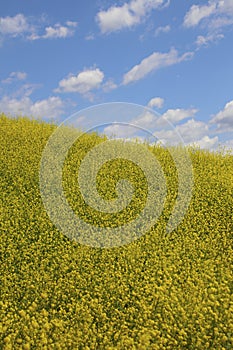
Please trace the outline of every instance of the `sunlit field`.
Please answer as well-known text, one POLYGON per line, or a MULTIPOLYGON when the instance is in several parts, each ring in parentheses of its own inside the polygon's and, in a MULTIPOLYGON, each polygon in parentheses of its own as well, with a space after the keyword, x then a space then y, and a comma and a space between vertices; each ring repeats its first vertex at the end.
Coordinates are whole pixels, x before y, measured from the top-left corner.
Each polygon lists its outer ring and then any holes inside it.
MULTIPOLYGON (((176 168, 168 150, 159 146, 147 146, 159 161, 166 177, 167 193, 162 213, 155 225, 138 239, 126 245, 110 248, 95 248, 71 240, 56 228, 46 212, 40 195, 39 176, 41 156, 49 137, 55 129, 55 125, 24 118, 12 119, 1 114, 0 119, 0 329, 0 350, 93 349, 137 349, 141 350, 208 349, 221 350, 233 348, 233 246, 232 242, 233 194, 233 156, 229 153, 220 152, 216 153, 192 148, 188 149, 193 166, 194 180, 193 196, 182 223, 171 233, 166 233, 166 225, 176 201, 178 180, 176 168)), ((147 184, 142 171, 134 164, 121 159, 106 163, 98 174, 97 189, 105 201, 116 197, 115 187, 118 179, 128 178, 135 188, 134 196, 129 206, 118 214, 97 213, 85 204, 79 190, 77 176, 80 163, 92 147, 103 142, 104 138, 94 134, 83 136, 82 140, 73 145, 64 164, 63 187, 70 206, 83 220, 96 226, 116 227, 135 218, 142 209, 147 196, 147 184)))

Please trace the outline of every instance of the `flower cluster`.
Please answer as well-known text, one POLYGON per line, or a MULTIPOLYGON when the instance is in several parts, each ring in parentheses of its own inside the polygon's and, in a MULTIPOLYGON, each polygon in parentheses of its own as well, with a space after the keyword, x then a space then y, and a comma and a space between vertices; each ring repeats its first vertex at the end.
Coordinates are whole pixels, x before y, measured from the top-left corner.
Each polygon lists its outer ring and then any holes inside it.
MULTIPOLYGON (((213 153, 196 149, 189 149, 194 171, 194 190, 190 205, 183 221, 173 232, 166 234, 166 224, 176 200, 178 178, 176 169, 168 150, 161 147, 148 146, 160 162, 166 177, 167 195, 162 214, 151 230, 130 244, 109 249, 94 248, 80 244, 67 238, 54 226, 44 208, 39 189, 39 172, 41 156, 47 140, 57 126, 23 118, 11 119, 1 114, 0 119, 0 257, 0 348, 4 350, 15 350, 118 349, 161 350, 186 349, 197 350, 210 349, 229 350, 233 348, 233 338, 232 257, 233 157, 229 154, 213 153)), ((135 187, 132 203, 118 215, 94 212, 84 202, 77 185, 77 170, 81 161, 90 148, 104 140, 97 135, 92 133, 73 145, 64 164, 63 183, 68 202, 75 212, 88 222, 98 225, 115 226, 128 222, 139 213, 146 199, 147 185, 142 171, 133 164, 120 159, 104 165, 97 180, 98 192, 108 200, 116 197, 115 186, 119 178, 129 178, 135 187)))

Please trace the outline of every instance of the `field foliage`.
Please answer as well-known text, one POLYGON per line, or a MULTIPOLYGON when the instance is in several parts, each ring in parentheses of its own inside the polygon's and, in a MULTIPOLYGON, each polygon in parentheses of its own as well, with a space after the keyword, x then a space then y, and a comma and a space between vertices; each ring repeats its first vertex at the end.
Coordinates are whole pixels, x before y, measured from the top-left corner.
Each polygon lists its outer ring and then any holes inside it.
MULTIPOLYGON (((172 233, 166 234, 166 224, 176 200, 177 192, 177 171, 168 150, 158 147, 150 147, 165 172, 168 190, 163 212, 155 226, 143 236, 128 245, 109 249, 94 248, 72 241, 61 233, 50 220, 43 206, 39 186, 39 172, 41 156, 46 142, 57 126, 23 118, 11 119, 1 114, 0 119, 0 322, 0 350, 93 349, 134 349, 145 350, 202 349, 229 350, 233 348, 233 263, 232 227, 233 207, 233 155, 189 148, 194 170, 194 189, 191 203, 182 223, 172 233)), ((88 222, 98 225, 116 226, 137 216, 145 201, 146 183, 141 170, 132 163, 128 168, 126 160, 118 160, 107 163, 101 170, 97 182, 97 187, 104 199, 116 198, 115 185, 120 178, 128 178, 135 187, 134 197, 129 207, 121 212, 120 216, 92 212, 82 199, 77 183, 77 169, 88 150, 104 140, 96 134, 84 135, 82 142, 76 143, 70 150, 64 166, 63 183, 68 202, 75 212, 88 222)))

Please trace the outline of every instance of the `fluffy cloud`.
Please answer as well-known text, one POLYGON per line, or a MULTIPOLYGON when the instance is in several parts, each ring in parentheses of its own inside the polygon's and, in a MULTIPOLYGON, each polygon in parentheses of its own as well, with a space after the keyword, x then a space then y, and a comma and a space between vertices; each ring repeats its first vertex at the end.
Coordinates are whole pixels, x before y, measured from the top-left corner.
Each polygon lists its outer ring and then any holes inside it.
POLYGON ((43 118, 58 118, 63 112, 64 102, 58 97, 53 96, 46 99, 37 101, 33 103, 31 99, 27 96, 25 96, 20 99, 12 98, 5 96, 0 100, 0 110, 5 113, 12 115, 24 115, 43 118))
MULTIPOLYGON (((183 120, 192 117, 197 113, 197 109, 169 109, 161 116, 151 112, 144 110, 146 111, 137 117, 137 118, 130 120, 130 123, 136 126, 144 128, 150 128, 151 130, 155 129, 165 132, 160 128, 169 127, 171 131, 171 127, 168 121, 174 125, 183 120)), ((177 132, 181 132, 182 133, 187 131, 191 126, 197 129, 200 125, 199 122, 194 121, 194 119, 191 119, 190 123, 186 123, 181 125, 177 125, 176 128, 177 132)), ((160 98, 155 98, 149 101, 150 104, 154 104, 156 102, 162 104, 164 100, 160 98)), ((202 127, 205 124, 201 124, 202 127)), ((172 133, 173 131, 175 129, 172 129, 172 133)), ((148 106, 149 108, 149 103, 148 106)))
POLYGON ((175 126, 173 129, 166 130, 168 129, 160 130, 157 131, 153 134, 164 144, 176 144, 181 142, 182 140, 185 144, 189 144, 199 140, 205 136, 209 134, 209 128, 207 124, 203 122, 199 121, 197 121, 192 118, 186 122, 180 125, 175 126))
POLYGON ((3 35, 14 37, 18 36, 24 33, 31 32, 34 30, 33 26, 29 23, 28 19, 22 14, 18 14, 12 17, 9 16, 0 18, 0 33, 3 35))
POLYGON ((20 80, 21 81, 26 79, 27 75, 25 72, 11 72, 9 76, 5 79, 1 81, 2 83, 9 84, 13 82, 14 81, 20 80))
MULTIPOLYGON (((136 126, 143 128, 148 128, 152 130, 159 130, 162 132, 166 132, 167 134, 167 129, 166 131, 161 128, 168 127, 169 127, 171 131, 171 127, 168 121, 175 124, 178 122, 194 115, 197 111, 196 109, 178 109, 174 110, 170 109, 162 115, 155 114, 145 110, 145 112, 140 115, 136 118, 130 121, 130 123, 136 126)), ((155 103, 157 98, 150 100, 151 105, 155 103)), ((163 103, 163 99, 158 98, 158 101, 160 104, 163 103)), ((179 127, 180 126, 177 126, 177 131, 179 127)))
POLYGON ((148 106, 148 107, 153 108, 153 107, 162 108, 164 103, 164 99, 160 97, 156 97, 154 98, 153 98, 149 101, 148 106))
POLYGON ((223 146, 225 150, 233 155, 233 139, 228 140, 226 141, 221 143, 221 146, 223 146))
POLYGON ((67 93, 72 92, 77 92, 81 94, 85 94, 90 92, 92 90, 99 88, 104 78, 104 73, 98 68, 94 69, 88 69, 81 72, 75 76, 71 75, 64 79, 59 82, 59 87, 54 91, 59 92, 63 92, 67 93))
POLYGON ((190 10, 186 13, 184 20, 184 26, 187 27, 193 27, 198 25, 202 19, 206 18, 213 14, 215 12, 216 8, 216 3, 213 3, 212 1, 207 4, 209 5, 195 5, 191 6, 190 10))
POLYGON ((45 38, 65 38, 74 34, 74 30, 68 27, 62 26, 58 24, 57 24, 53 27, 47 27, 45 28, 46 34, 42 37, 45 38))
POLYGON ((139 64, 134 66, 131 70, 124 75, 123 80, 123 85, 126 85, 130 83, 141 79, 153 71, 157 70, 164 67, 173 65, 179 63, 188 59, 192 58, 193 54, 194 53, 188 52, 186 53, 181 56, 179 56, 177 51, 173 48, 167 53, 155 52, 149 56, 143 59, 139 64))
POLYGON ((185 123, 177 126, 176 127, 177 132, 180 134, 186 144, 187 143, 193 142, 207 135, 209 131, 209 128, 207 124, 201 121, 197 121, 192 118, 185 123))
POLYGON ((135 25, 140 23, 147 14, 154 9, 161 7, 163 5, 168 5, 169 3, 168 1, 166 4, 164 0, 132 0, 128 3, 125 3, 121 6, 111 6, 108 10, 99 12, 96 17, 96 20, 100 28, 102 33, 107 33, 120 30, 123 28, 127 27, 129 28, 135 25))
POLYGON ((136 135, 138 131, 138 129, 133 125, 128 124, 127 126, 125 125, 117 124, 113 124, 104 128, 103 132, 107 137, 112 138, 120 138, 125 139, 130 138, 136 135))
POLYGON ((156 116, 154 114, 147 111, 144 112, 146 113, 144 113, 135 119, 131 120, 130 123, 138 127, 144 128, 148 128, 153 127, 156 123, 156 116))
POLYGON ((202 138, 201 139, 194 142, 190 143, 191 145, 198 146, 203 149, 215 149, 218 145, 219 144, 219 140, 217 136, 211 138, 207 135, 202 138))
POLYGON ((211 119, 210 123, 212 124, 216 124, 217 126, 217 132, 232 132, 233 130, 233 100, 226 104, 223 110, 218 113, 211 119))
POLYGON ((161 118, 164 118, 173 124, 173 123, 175 124, 187 118, 192 117, 196 114, 198 110, 196 109, 168 109, 162 116, 161 118))
POLYGON ((28 37, 28 39, 33 40, 42 39, 46 39, 65 38, 70 37, 74 35, 75 31, 75 27, 77 26, 77 22, 67 21, 65 26, 58 23, 53 26, 49 26, 45 28, 45 34, 41 35, 33 34, 32 35, 28 37))
POLYGON ((24 97, 20 99, 13 98, 7 97, 9 96, 4 96, 0 101, 0 110, 5 113, 7 114, 16 115, 20 114, 21 115, 27 115, 31 114, 30 111, 31 105, 32 103, 29 97, 24 97))
MULTIPOLYGON (((140 129, 144 130, 145 128, 151 131, 158 142, 167 145, 175 145, 183 143, 187 145, 197 146, 203 149, 217 150, 220 143, 219 138, 216 134, 211 136, 210 125, 204 122, 196 120, 192 118, 181 124, 172 127, 168 125, 160 125, 160 118, 156 117, 153 113, 146 112, 133 120, 131 120, 127 126, 123 125, 114 124, 106 127, 104 132, 108 137, 122 138, 126 140, 132 140, 136 138, 145 140, 144 136, 140 136, 140 129)), ((175 110, 168 110, 165 114, 173 115, 173 122, 180 121, 183 115, 184 120, 186 117, 196 113, 196 110, 192 109, 189 110, 181 109, 175 110), (172 113, 169 111, 180 111, 180 117, 175 116, 176 113, 172 113)), ((232 150, 233 140, 228 140, 220 144, 227 149, 232 150)))
POLYGON ((52 118, 56 118, 62 114, 63 112, 63 108, 64 104, 62 100, 58 97, 53 96, 46 99, 38 101, 37 101, 33 104, 32 104, 30 109, 33 116, 52 118))

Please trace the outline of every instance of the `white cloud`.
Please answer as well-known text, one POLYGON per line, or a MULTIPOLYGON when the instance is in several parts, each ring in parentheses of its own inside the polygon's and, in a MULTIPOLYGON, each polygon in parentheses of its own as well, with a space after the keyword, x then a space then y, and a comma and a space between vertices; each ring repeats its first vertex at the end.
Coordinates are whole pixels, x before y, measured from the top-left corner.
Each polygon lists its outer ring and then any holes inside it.
POLYGON ((177 126, 176 127, 177 132, 181 135, 185 143, 188 143, 193 142, 200 139, 200 138, 204 136, 209 132, 209 128, 207 124, 201 121, 197 121, 192 118, 185 123, 177 126))
POLYGON ((27 17, 20 13, 12 17, 9 16, 5 17, 0 17, 0 34, 2 34, 2 37, 12 37, 14 38, 20 35, 24 37, 28 40, 46 39, 57 38, 65 38, 73 35, 75 31, 76 25, 77 27, 77 22, 71 21, 66 21, 66 25, 61 25, 58 23, 53 26, 48 26, 44 28, 45 33, 41 36, 38 32, 41 28, 41 18, 37 19, 31 17, 27 17))
POLYGON ((217 132, 233 132, 233 100, 226 104, 223 110, 218 113, 211 119, 210 123, 212 124, 216 124, 217 126, 217 132))
POLYGON ((58 23, 53 26, 49 26, 45 28, 45 34, 41 35, 36 34, 34 33, 27 38, 30 40, 44 39, 48 39, 65 38, 70 37, 74 35, 76 26, 77 26, 77 22, 67 21, 65 26, 58 23))
MULTIPOLYGON (((152 113, 146 112, 137 118, 138 119, 131 120, 131 123, 138 126, 143 127, 159 130, 163 133, 163 132, 168 133, 167 129, 163 130, 162 128, 167 128, 168 126, 171 132, 171 126, 169 123, 176 125, 176 124, 185 119, 193 117, 197 112, 197 109, 192 108, 194 109, 170 109, 166 111, 163 115, 156 115, 152 113)), ((181 124, 183 125, 178 125, 175 127, 178 132, 180 131, 183 132, 183 128, 185 128, 186 124, 181 124)), ((193 125, 197 126, 196 121, 193 125)), ((173 130, 175 129, 172 129, 173 137, 174 135, 173 130)), ((154 102, 153 99, 149 102, 154 102)))
POLYGON ((201 29, 205 31, 205 33, 198 36, 195 43, 197 47, 197 50, 204 46, 204 47, 216 42, 224 38, 224 29, 228 26, 233 26, 233 0, 210 0, 204 5, 193 5, 188 11, 185 15, 183 23, 184 27, 188 28, 200 26, 201 29))
POLYGON ((211 18, 208 23, 208 29, 210 33, 212 32, 217 33, 222 30, 223 30, 224 27, 233 25, 233 15, 227 14, 229 15, 222 15, 215 17, 211 18))
POLYGON ((198 48, 202 47, 203 46, 208 46, 210 43, 215 42, 224 38, 224 35, 222 34, 215 33, 213 34, 209 34, 205 36, 200 35, 200 36, 197 37, 196 44, 198 48))
POLYGON ((211 2, 209 1, 208 5, 195 5, 191 6, 190 10, 186 13, 184 20, 184 26, 187 27, 192 27, 197 26, 200 22, 202 20, 205 18, 206 18, 213 14, 216 10, 216 3, 211 2))
POLYGON ((128 3, 125 3, 121 6, 111 6, 108 10, 99 12, 96 17, 96 20, 100 28, 102 33, 109 33, 115 31, 121 30, 123 28, 129 28, 137 24, 141 23, 145 16, 151 11, 164 5, 168 5, 170 3, 168 2, 165 4, 165 0, 132 0, 128 3))
POLYGON ((109 92, 117 88, 117 86, 112 79, 110 79, 104 83, 103 87, 103 91, 105 92, 109 92))
POLYGON ((201 139, 209 133, 209 128, 207 124, 203 122, 199 121, 197 121, 192 118, 186 122, 180 125, 175 126, 174 129, 170 129, 168 130, 166 129, 157 131, 153 134, 164 144, 176 144, 181 142, 182 139, 185 144, 189 144, 201 139), (177 136, 180 135, 181 139, 177 136))
MULTIPOLYGON (((130 123, 143 128, 147 128, 159 130, 162 132, 166 132, 167 134, 167 130, 164 130, 160 128, 169 127, 171 131, 171 126, 168 122, 172 124, 174 123, 175 124, 187 118, 191 117, 195 115, 197 111, 197 109, 169 109, 162 115, 157 114, 147 111, 135 119, 131 120, 130 123)), ((181 126, 176 126, 177 132, 180 127, 181 126)), ((153 98, 150 102, 152 101, 153 103, 153 98)), ((172 128, 172 134, 173 132, 174 128, 173 130, 172 128)), ((163 102, 163 98, 162 101, 159 102, 163 102)), ((185 125, 184 123, 183 126, 185 125)))
POLYGON ((31 34, 27 36, 27 40, 29 40, 33 41, 41 38, 41 36, 37 34, 34 32, 35 33, 31 33, 31 34))
POLYGON ((192 117, 196 114, 198 110, 193 108, 194 109, 169 109, 162 115, 161 119, 164 118, 173 124, 173 123, 175 124, 187 118, 192 117))
POLYGON ((155 36, 157 36, 161 34, 162 33, 166 33, 170 31, 171 29, 170 25, 165 25, 167 26, 162 26, 158 27, 155 31, 155 36))
POLYGON ((28 22, 27 18, 22 14, 18 14, 12 17, 9 16, 0 18, 0 33, 4 35, 15 37, 23 33, 32 31, 33 29, 32 27, 28 22))
POLYGON ((32 102, 31 101, 29 97, 24 97, 20 99, 13 98, 7 97, 9 96, 4 96, 0 101, 0 110, 5 113, 8 114, 15 115, 20 114, 25 115, 29 115, 32 102))
POLYGON ((85 94, 91 91, 91 90, 98 89, 100 86, 104 78, 104 73, 98 68, 94 69, 88 69, 81 72, 75 76, 71 75, 64 79, 59 82, 59 87, 54 91, 59 92, 63 92, 67 93, 72 92, 77 92, 81 94, 85 94))
POLYGON ((11 72, 9 76, 5 79, 0 82, 4 83, 9 84, 13 82, 14 81, 20 80, 21 81, 26 79, 27 75, 25 72, 21 72, 19 71, 17 72, 11 72))
POLYGON ((66 21, 66 25, 69 27, 75 27, 73 28, 77 27, 78 23, 75 21, 66 21))
POLYGON ((214 149, 218 146, 219 142, 218 136, 211 138, 207 135, 201 138, 201 139, 194 142, 190 143, 191 145, 198 146, 202 149, 214 149))
POLYGON ((160 97, 156 97, 154 98, 153 98, 149 101, 148 106, 148 107, 153 108, 153 107, 162 108, 164 103, 164 99, 160 97))
POLYGON ((222 13, 229 14, 233 14, 233 4, 232 0, 220 0, 216 1, 218 2, 218 11, 222 13))
POLYGON ((50 38, 65 38, 73 35, 74 33, 74 28, 73 30, 74 25, 72 24, 71 28, 69 25, 68 27, 60 25, 61 24, 57 24, 53 27, 46 27, 45 30, 46 31, 45 35, 44 35, 41 37, 45 39, 50 38))
POLYGON ((102 11, 97 14, 97 20, 100 27, 102 33, 105 33, 119 30, 125 27, 130 27, 140 22, 140 21, 139 17, 134 15, 129 11, 128 6, 126 3, 124 6, 120 7, 112 7, 107 11, 102 11))
MULTIPOLYGON (((133 140, 133 139, 142 137, 142 141, 145 140, 144 136, 140 136, 140 129, 144 130, 146 127, 150 130, 159 143, 166 145, 175 145, 183 143, 187 145, 197 146, 203 149, 217 150, 219 145, 221 145, 227 149, 231 150, 233 153, 233 139, 220 143, 218 135, 211 135, 210 125, 204 122, 193 119, 193 118, 181 124, 171 127, 167 125, 160 125, 160 118, 153 114, 154 113, 145 112, 137 118, 133 120, 131 120, 127 126, 115 124, 107 126, 104 130, 104 132, 108 137, 112 137, 133 140), (161 126, 165 127, 161 129, 161 126)), ((173 117, 173 122, 182 120, 181 115, 185 120, 185 115, 189 116, 196 113, 196 110, 192 109, 188 110, 182 109, 176 109, 173 117), (180 117, 174 116, 177 112, 176 111, 180 111, 180 117)), ((172 115, 172 113, 167 111, 166 113, 172 115)))
POLYGON ((58 97, 52 96, 47 99, 41 100, 34 102, 27 96, 22 97, 21 99, 11 98, 5 95, 0 101, 0 110, 5 113, 12 115, 24 115, 38 117, 54 118, 58 118, 63 112, 64 102, 58 97))
MULTIPOLYGON (((104 129, 104 133, 108 136, 114 136, 120 138, 125 138, 140 137, 141 133, 144 132, 145 134, 146 129, 153 129, 156 125, 156 124, 158 117, 155 113, 151 112, 145 108, 144 112, 143 112, 136 117, 131 119, 126 122, 128 123, 123 125, 119 124, 113 124, 108 126, 104 129)), ((146 133, 148 137, 148 132, 148 130, 146 133)), ((149 131, 150 134, 152 132, 150 131, 149 131)))
POLYGON ((89 34, 85 36, 85 40, 90 41, 95 39, 95 35, 92 33, 89 34))
POLYGON ((41 84, 36 84, 26 83, 20 86, 19 87, 19 88, 14 91, 11 92, 11 97, 19 99, 17 98, 27 97, 31 95, 36 89, 41 88, 41 84))
POLYGON ((59 97, 53 96, 47 99, 36 101, 31 107, 31 112, 33 116, 43 117, 56 118, 62 114, 63 113, 63 109, 64 103, 59 97))
POLYGON ((132 125, 128 124, 127 126, 119 124, 112 124, 104 128, 103 132, 107 137, 112 138, 123 138, 123 139, 131 137, 136 135, 138 131, 138 129, 133 126, 135 125, 132 125))
POLYGON ((154 114, 147 111, 144 112, 146 113, 144 113, 137 118, 130 121, 133 125, 143 128, 149 128, 155 125, 156 121, 156 118, 154 114))
POLYGON ((228 140, 226 141, 221 143, 221 146, 225 148, 224 149, 233 155, 233 139, 228 140))
POLYGON ((134 66, 131 70, 124 75, 123 80, 123 85, 126 85, 130 83, 141 79, 153 71, 157 70, 164 67, 173 65, 181 62, 184 61, 193 57, 193 53, 192 52, 188 52, 179 57, 178 54, 177 49, 176 51, 173 47, 170 51, 171 52, 165 53, 155 52, 146 58, 143 59, 139 64, 134 66))
POLYGON ((211 35, 215 35, 219 34, 219 31, 225 27, 233 24, 233 0, 209 0, 207 5, 193 5, 186 14, 184 20, 184 26, 188 28, 189 27, 194 27, 202 23, 208 30, 208 35, 207 37, 211 38, 211 35), (205 21, 201 20, 205 19, 205 21))

